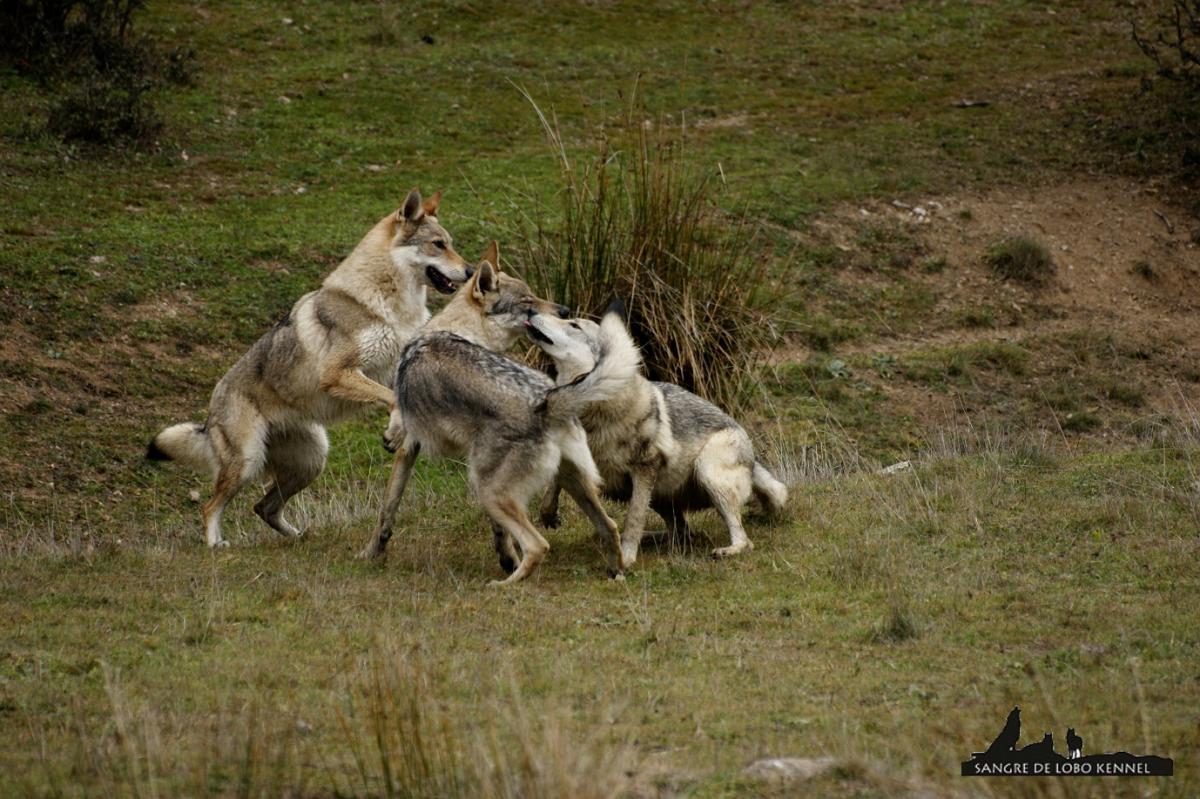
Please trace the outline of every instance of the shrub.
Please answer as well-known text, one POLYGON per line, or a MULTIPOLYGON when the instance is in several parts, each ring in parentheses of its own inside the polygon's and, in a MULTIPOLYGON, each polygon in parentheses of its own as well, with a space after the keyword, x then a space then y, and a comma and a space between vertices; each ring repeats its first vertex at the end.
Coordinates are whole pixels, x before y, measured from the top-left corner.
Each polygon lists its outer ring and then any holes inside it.
POLYGON ((109 74, 92 72, 73 82, 64 84, 51 105, 46 125, 48 130, 66 141, 83 141, 98 144, 107 144, 121 139, 142 140, 156 133, 161 127, 161 121, 147 93, 154 89, 155 81, 142 74, 126 71, 109 74))
POLYGON ((717 187, 712 177, 701 174, 686 162, 683 144, 631 121, 600 145, 598 152, 579 169, 570 161, 558 132, 535 105, 561 166, 561 217, 554 223, 533 222, 534 232, 520 237, 528 243, 515 256, 534 285, 581 313, 599 313, 615 296, 625 300, 632 334, 642 349, 647 374, 653 379, 677 383, 727 408, 736 406, 740 394, 774 336, 773 311, 779 301, 778 292, 769 291, 767 259, 761 255, 756 229, 745 219, 723 214, 716 206, 717 187))
MULTIPOLYGON (((1151 107, 1147 109, 1147 117, 1160 129, 1156 132, 1178 155, 1180 163, 1186 173, 1200 174, 1200 0, 1148 0, 1131 16, 1132 38, 1145 55, 1153 62, 1157 75, 1164 79, 1151 107)), ((1143 80, 1144 94, 1154 88, 1150 80, 1143 80)))
POLYGON ((78 140, 104 144, 124 139, 145 139, 159 130, 160 122, 152 101, 152 91, 165 81, 186 84, 193 79, 193 55, 189 49, 163 51, 147 38, 133 34, 132 16, 144 6, 144 0, 0 0, 0 55, 23 74, 38 81, 53 94, 46 127, 65 140, 78 140))
POLYGON ((1132 20, 1132 33, 1134 40, 1145 55, 1155 63, 1158 75, 1171 80, 1190 84, 1193 89, 1200 90, 1200 0, 1154 0, 1149 6, 1148 12, 1140 17, 1135 15, 1132 20))
POLYGON ((1006 239, 993 246, 986 255, 986 261, 993 271, 1002 278, 1016 280, 1033 285, 1041 285, 1047 282, 1055 271, 1055 266, 1048 250, 1042 244, 1026 237, 1017 236, 1006 239))

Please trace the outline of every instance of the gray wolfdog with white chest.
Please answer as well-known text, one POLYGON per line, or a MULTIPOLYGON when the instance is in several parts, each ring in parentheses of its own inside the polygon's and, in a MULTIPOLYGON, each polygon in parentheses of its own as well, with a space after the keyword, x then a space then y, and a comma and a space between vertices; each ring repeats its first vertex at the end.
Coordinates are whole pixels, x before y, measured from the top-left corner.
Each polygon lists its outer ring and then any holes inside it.
POLYGON ((614 349, 611 354, 604 344, 611 322, 597 326, 598 354, 592 368, 557 388, 548 376, 493 351, 507 349, 525 331, 527 321, 551 307, 553 314, 566 316, 566 309, 534 297, 522 281, 497 271, 494 244, 471 279, 406 348, 397 369, 395 387, 405 438, 398 451, 379 524, 361 556, 373 559, 384 554, 399 501, 418 454, 467 455, 469 486, 490 520, 503 567, 511 574, 498 584, 510 584, 528 577, 550 547, 526 515, 531 497, 548 487, 562 464, 569 464, 570 479, 563 484, 589 516, 608 554, 609 571, 615 575, 623 570, 618 528, 599 503, 599 477, 577 415, 592 403, 606 401, 637 372, 639 362, 614 349))
POLYGON ((396 424, 391 380, 402 348, 428 319, 427 286, 449 295, 472 274, 464 260, 454 251, 450 236, 436 218, 441 193, 424 200, 414 188, 400 209, 381 220, 316 290, 299 298, 285 319, 257 341, 215 386, 204 424, 184 423, 166 428, 151 440, 146 457, 155 460, 178 460, 212 471, 215 481, 212 497, 201 507, 209 547, 226 546, 219 523, 225 506, 246 483, 267 472, 272 483, 254 510, 268 525, 285 536, 300 536, 300 532, 280 516, 284 504, 321 474, 329 447, 324 427, 375 404, 393 411, 389 429, 396 424))
MULTIPOLYGON (((713 550, 714 557, 731 556, 753 548, 741 522, 741 510, 753 493, 768 512, 778 512, 787 502, 787 488, 756 460, 748 434, 736 421, 706 400, 676 385, 650 381, 635 370, 612 396, 585 409, 579 417, 587 433, 589 446, 604 482, 606 495, 629 503, 621 537, 624 566, 630 567, 636 560, 648 510, 652 508, 666 521, 672 536, 688 536, 685 512, 714 507, 730 531, 730 544, 713 550)), ((600 325, 585 319, 563 319, 540 315, 530 321, 530 336, 555 362, 558 384, 567 384, 593 369, 602 346, 617 352, 626 360, 640 359, 635 345, 623 324, 612 325, 602 337, 600 325)), ((546 527, 557 526, 558 487, 546 494, 540 515, 546 527)))

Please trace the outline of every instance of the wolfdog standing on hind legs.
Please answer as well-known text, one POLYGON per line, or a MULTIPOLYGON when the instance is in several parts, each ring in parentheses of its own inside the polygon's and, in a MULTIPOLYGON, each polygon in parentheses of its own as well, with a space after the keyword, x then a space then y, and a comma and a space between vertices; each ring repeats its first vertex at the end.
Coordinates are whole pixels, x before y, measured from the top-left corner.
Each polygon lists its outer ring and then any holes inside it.
POLYGON ((450 235, 437 221, 440 192, 426 200, 413 188, 400 209, 381 220, 316 290, 300 297, 287 316, 253 345, 217 384, 210 401, 207 420, 203 424, 183 423, 166 428, 151 440, 146 457, 155 460, 178 460, 212 471, 215 481, 212 497, 201 507, 208 546, 228 546, 219 526, 224 507, 245 484, 266 472, 273 480, 254 510, 269 526, 287 537, 302 534, 280 516, 285 503, 322 473, 328 449, 325 427, 374 404, 390 409, 389 429, 397 427, 394 393, 389 388, 401 350, 428 318, 427 287, 450 295, 472 272, 453 248, 450 235))
POLYGON ((533 495, 547 487, 562 463, 570 463, 573 480, 563 482, 593 524, 607 555, 609 571, 615 577, 623 571, 618 528, 599 503, 599 477, 576 415, 593 402, 606 400, 636 373, 639 360, 610 356, 603 344, 611 323, 599 325, 599 351, 592 369, 558 388, 545 374, 498 354, 513 344, 531 317, 548 312, 566 317, 567 309, 534 297, 523 281, 498 272, 494 242, 472 278, 406 348, 397 369, 396 394, 406 436, 397 455, 378 526, 360 556, 374 559, 384 554, 401 496, 419 453, 468 456, 468 477, 472 492, 490 519, 501 562, 510 577, 493 584, 511 584, 527 577, 550 547, 528 518, 526 509, 533 495))

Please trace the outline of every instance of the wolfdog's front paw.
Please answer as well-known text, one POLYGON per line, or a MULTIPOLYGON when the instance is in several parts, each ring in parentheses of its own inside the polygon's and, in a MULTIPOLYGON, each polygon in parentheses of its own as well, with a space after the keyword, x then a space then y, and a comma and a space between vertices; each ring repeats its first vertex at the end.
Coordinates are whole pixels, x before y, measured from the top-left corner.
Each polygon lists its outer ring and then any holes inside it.
POLYGON ((208 547, 215 550, 220 549, 228 548, 230 545, 229 540, 221 539, 214 542, 208 542, 208 547))
POLYGON ((394 453, 400 448, 404 441, 406 433, 400 414, 397 410, 393 410, 389 416, 389 423, 382 435, 382 439, 383 445, 387 451, 394 453))
POLYGON ((745 541, 744 543, 725 547, 717 548, 712 551, 712 556, 718 559, 730 557, 752 550, 753 546, 751 542, 745 541))

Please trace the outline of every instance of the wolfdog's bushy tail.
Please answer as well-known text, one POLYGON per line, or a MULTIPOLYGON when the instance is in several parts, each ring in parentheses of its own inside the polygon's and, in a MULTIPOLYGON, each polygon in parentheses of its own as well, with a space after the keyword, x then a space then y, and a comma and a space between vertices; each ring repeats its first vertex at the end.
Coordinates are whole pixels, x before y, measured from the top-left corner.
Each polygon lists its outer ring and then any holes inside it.
POLYGON ((603 402, 614 399, 629 382, 637 377, 641 363, 641 356, 617 311, 611 309, 601 321, 599 338, 600 352, 594 368, 567 384, 553 388, 547 394, 544 405, 546 416, 555 420, 566 420, 579 415, 594 403, 603 402))
POLYGON ((752 489, 756 497, 768 513, 779 513, 786 505, 788 497, 788 491, 786 486, 772 475, 761 463, 755 462, 752 471, 752 489))
POLYGON ((201 470, 215 470, 216 460, 211 441, 204 425, 189 422, 171 426, 158 433, 149 443, 145 457, 150 460, 176 460, 201 470))

